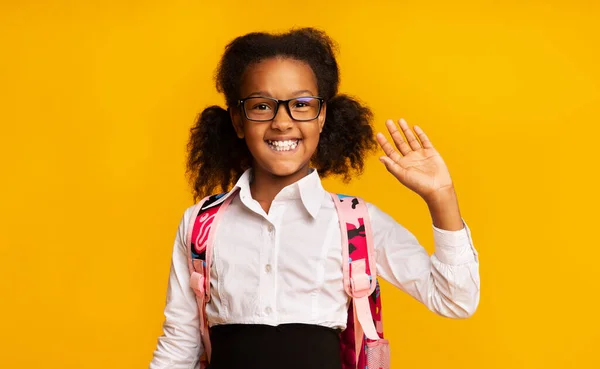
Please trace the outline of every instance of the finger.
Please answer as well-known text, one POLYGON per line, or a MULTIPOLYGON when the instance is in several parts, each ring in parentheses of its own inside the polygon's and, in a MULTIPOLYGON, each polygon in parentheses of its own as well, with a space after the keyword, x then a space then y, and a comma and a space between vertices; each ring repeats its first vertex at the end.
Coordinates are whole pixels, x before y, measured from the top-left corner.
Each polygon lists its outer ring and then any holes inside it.
POLYGON ((401 128, 403 131, 412 150, 418 150, 422 148, 420 143, 413 132, 410 128, 406 121, 404 119, 400 119, 399 123, 401 128))
POLYGON ((428 149, 433 148, 433 145, 426 134, 425 133, 419 126, 415 126, 414 128, 421 142, 423 147, 428 149))
POLYGON ((400 131, 395 123, 391 120, 386 120, 386 126, 395 144, 398 149, 403 155, 407 155, 412 150, 410 145, 405 141, 404 137, 400 131))
POLYGON ((377 133, 376 138, 379 144, 382 148, 385 154, 394 161, 399 161, 402 157, 393 147, 388 141, 382 133, 377 133))
POLYGON ((402 181, 402 179, 405 175, 406 170, 388 157, 386 156, 382 156, 381 158, 380 156, 380 161, 384 164, 387 170, 399 180, 402 181))

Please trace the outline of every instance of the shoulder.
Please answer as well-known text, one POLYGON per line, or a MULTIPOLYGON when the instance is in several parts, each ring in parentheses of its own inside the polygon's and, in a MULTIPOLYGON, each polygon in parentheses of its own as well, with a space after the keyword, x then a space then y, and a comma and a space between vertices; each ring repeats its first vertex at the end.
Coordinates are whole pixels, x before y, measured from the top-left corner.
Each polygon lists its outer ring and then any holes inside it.
MULTIPOLYGON (((358 203, 357 199, 360 199, 361 202, 365 204, 367 209, 369 218, 371 221, 371 223, 386 224, 391 222, 396 223, 394 219, 388 214, 372 203, 367 201, 363 198, 359 196, 350 195, 342 194, 332 194, 338 197, 343 201, 349 201, 352 203, 358 203)), ((335 207, 330 195, 327 195, 328 199, 329 200, 325 201, 326 206, 335 207)), ((354 206, 351 207, 354 208, 354 206)))
POLYGON ((187 230, 191 222, 192 218, 198 215, 202 206, 202 209, 204 209, 216 206, 223 202, 231 193, 221 193, 208 196, 202 199, 196 203, 186 208, 182 217, 181 221, 181 225, 187 230))
POLYGON ((193 221, 198 214, 200 210, 200 206, 204 203, 206 199, 205 198, 194 204, 189 206, 183 211, 183 215, 181 216, 180 221, 178 228, 178 234, 183 244, 186 244, 188 239, 191 234, 193 226, 193 221))
MULTIPOLYGON (((367 201, 363 198, 359 197, 365 204, 368 212, 369 220, 373 234, 375 244, 375 248, 382 247, 386 244, 395 243, 415 244, 415 237, 409 230, 397 221, 389 214, 374 204, 367 201)), ((356 196, 344 196, 344 199, 351 199, 356 198, 356 196)))
POLYGON ((193 213, 197 212, 199 209, 199 207, 201 203, 201 201, 199 202, 194 204, 186 208, 184 211, 182 220, 185 221, 189 221, 192 217, 194 215, 198 215, 193 213))
POLYGON ((387 234, 391 233, 398 234, 411 234, 408 230, 393 217, 388 213, 384 211, 373 203, 366 202, 367 207, 368 209, 371 226, 374 232, 380 234, 387 234))
POLYGON ((199 206, 200 202, 189 206, 184 210, 182 215, 180 219, 179 228, 180 235, 184 236, 188 231, 189 226, 190 228, 190 222, 193 217, 199 208, 199 206))
POLYGON ((375 223, 379 223, 382 221, 388 222, 391 221, 395 222, 395 221, 390 215, 379 208, 379 207, 372 203, 365 201, 371 221, 375 223))

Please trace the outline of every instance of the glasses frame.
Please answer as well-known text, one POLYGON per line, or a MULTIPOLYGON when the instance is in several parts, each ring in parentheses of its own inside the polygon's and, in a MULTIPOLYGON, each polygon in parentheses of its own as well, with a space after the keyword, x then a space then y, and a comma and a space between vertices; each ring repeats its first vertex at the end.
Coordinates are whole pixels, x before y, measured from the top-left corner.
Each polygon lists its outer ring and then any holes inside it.
POLYGON ((251 96, 237 101, 237 106, 240 107, 243 112, 246 119, 251 121, 260 122, 268 122, 274 120, 277 115, 280 105, 283 104, 285 105, 287 112, 289 116, 292 120, 302 122, 311 121, 318 118, 322 110, 325 99, 317 96, 302 96, 290 99, 285 100, 281 100, 273 98, 261 96, 251 96), (255 98, 258 98, 270 100, 276 102, 276 107, 272 119, 263 119, 261 120, 249 118, 245 106, 245 101, 255 98), (319 107, 317 113, 315 117, 310 119, 295 119, 292 115, 289 103, 294 100, 301 99, 303 98, 313 98, 319 101, 319 107))

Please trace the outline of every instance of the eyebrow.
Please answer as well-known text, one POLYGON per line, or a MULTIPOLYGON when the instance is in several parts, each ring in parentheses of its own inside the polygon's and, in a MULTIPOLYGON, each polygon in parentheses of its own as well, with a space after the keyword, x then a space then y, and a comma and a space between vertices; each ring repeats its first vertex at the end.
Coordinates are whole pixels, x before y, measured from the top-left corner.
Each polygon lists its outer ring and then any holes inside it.
MULTIPOLYGON (((255 91, 246 96, 249 96, 247 97, 256 96, 260 96, 269 97, 273 98, 273 96, 267 92, 265 91, 255 91)), ((292 93, 292 96, 296 96, 307 93, 308 94, 312 95, 311 96, 315 95, 309 90, 299 90, 292 93)))

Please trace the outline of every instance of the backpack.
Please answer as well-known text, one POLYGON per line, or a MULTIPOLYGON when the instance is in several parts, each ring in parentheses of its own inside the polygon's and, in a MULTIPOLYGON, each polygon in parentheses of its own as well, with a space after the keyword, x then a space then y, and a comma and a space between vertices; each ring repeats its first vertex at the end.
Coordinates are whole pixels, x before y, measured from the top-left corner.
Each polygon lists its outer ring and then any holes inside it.
MULTIPOLYGON (((344 289, 352 299, 348 312, 347 328, 340 334, 340 350, 343 369, 390 369, 390 356, 388 340, 383 339, 383 331, 380 290, 376 275, 376 263, 372 232, 366 203, 361 198, 343 195, 330 194, 334 202, 340 223, 343 259, 348 261, 343 263, 344 289)), ((206 368, 210 359, 211 347, 207 318, 204 309, 210 298, 210 267, 212 263, 212 249, 216 228, 223 213, 237 193, 207 196, 195 206, 186 237, 188 254, 188 264, 190 272, 190 286, 195 292, 199 313, 200 334, 205 350, 200 360, 200 369, 206 368)))

